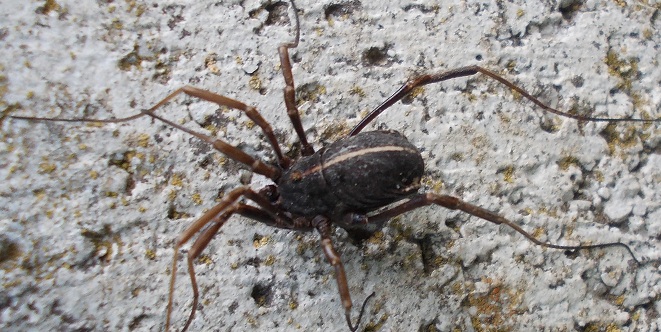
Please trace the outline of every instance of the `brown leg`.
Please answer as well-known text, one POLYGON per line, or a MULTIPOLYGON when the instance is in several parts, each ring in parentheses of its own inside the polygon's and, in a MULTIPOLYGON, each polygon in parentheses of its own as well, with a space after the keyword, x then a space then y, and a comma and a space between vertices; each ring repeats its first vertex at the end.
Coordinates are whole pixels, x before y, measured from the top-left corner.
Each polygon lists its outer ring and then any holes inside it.
POLYGON ((288 49, 297 47, 300 39, 300 24, 296 7, 293 1, 291 1, 295 19, 295 30, 296 34, 293 42, 284 43, 279 46, 278 51, 284 79, 285 83, 284 94, 284 99, 287 110, 287 113, 299 138, 301 146, 301 152, 303 156, 308 156, 313 154, 314 150, 308 142, 303 128, 298 110, 296 106, 295 90, 291 64, 288 49))
POLYGON ((474 65, 450 70, 438 73, 421 75, 409 80, 392 95, 372 111, 357 125, 352 130, 348 136, 356 135, 385 110, 400 100, 413 90, 418 87, 447 80, 461 77, 470 76, 480 73, 489 77, 514 90, 546 111, 558 115, 582 121, 591 121, 595 122, 600 121, 635 122, 659 122, 661 119, 625 119, 595 118, 573 114, 555 109, 548 106, 543 103, 518 86, 495 73, 482 67, 474 65))
POLYGON ((265 176, 275 181, 280 177, 281 171, 279 168, 269 165, 249 155, 236 147, 230 145, 223 141, 189 129, 155 114, 150 110, 143 111, 143 113, 159 120, 173 127, 186 132, 211 145, 220 152, 226 155, 232 159, 251 167, 252 171, 265 176))
POLYGON ((215 103, 221 106, 229 107, 243 112, 256 124, 260 127, 271 145, 282 168, 286 168, 291 164, 291 160, 283 154, 275 136, 271 126, 260 114, 255 107, 247 105, 241 102, 215 93, 190 86, 185 86, 172 93, 148 110, 147 113, 151 113, 166 103, 175 96, 181 93, 207 101, 215 103))
MULTIPOLYGON (((193 290, 193 302, 190 315, 182 331, 186 331, 194 318, 199 298, 199 292, 196 280, 193 262, 207 246, 213 237, 224 224, 233 214, 237 213, 267 224, 283 228, 292 228, 293 222, 287 218, 281 218, 279 210, 258 194, 248 187, 241 187, 232 191, 225 196, 222 201, 207 212, 184 231, 177 240, 174 249, 167 310, 165 331, 169 331, 173 304, 174 288, 176 280, 177 260, 180 248, 196 234, 202 232, 195 241, 188 252, 187 259, 188 270, 193 290), (241 197, 245 197, 258 204, 260 208, 237 203, 241 197)), ((308 229, 312 227, 308 225, 302 229, 308 229)))
POLYGON ((165 104, 178 95, 182 93, 221 105, 237 109, 242 111, 261 128, 272 146, 281 167, 286 169, 291 164, 291 160, 282 154, 281 150, 270 125, 261 116, 254 107, 246 105, 233 99, 204 90, 189 86, 185 86, 178 89, 169 95, 149 109, 143 111, 139 114, 124 118, 114 119, 92 119, 80 118, 64 119, 32 117, 12 116, 12 118, 35 121, 78 122, 113 123, 127 122, 146 115, 157 119, 171 126, 186 132, 210 144, 217 150, 234 160, 238 161, 252 168, 252 171, 275 180, 280 176, 281 172, 278 168, 267 164, 247 154, 236 147, 230 145, 223 141, 195 131, 191 130, 166 119, 155 114, 154 111, 165 104))
POLYGON ((572 250, 589 249, 611 247, 616 246, 625 248, 636 262, 640 264, 630 248, 623 243, 617 242, 589 245, 577 245, 573 246, 552 244, 540 241, 513 222, 495 213, 472 204, 463 201, 456 197, 431 193, 415 195, 407 201, 401 204, 372 216, 368 217, 368 222, 373 223, 383 223, 396 216, 423 206, 432 205, 439 205, 449 209, 464 211, 469 214, 496 224, 505 224, 524 236, 533 243, 545 247, 566 250, 572 250))
POLYGON ((375 294, 373 293, 367 297, 363 303, 356 325, 354 326, 351 321, 351 313, 352 303, 345 271, 340 256, 334 248, 330 236, 331 231, 329 218, 318 216, 313 219, 311 223, 317 230, 321 236, 322 248, 327 259, 334 268, 336 273, 336 279, 343 307, 345 308, 345 317, 348 325, 351 331, 356 331, 362 318, 367 301, 375 294))

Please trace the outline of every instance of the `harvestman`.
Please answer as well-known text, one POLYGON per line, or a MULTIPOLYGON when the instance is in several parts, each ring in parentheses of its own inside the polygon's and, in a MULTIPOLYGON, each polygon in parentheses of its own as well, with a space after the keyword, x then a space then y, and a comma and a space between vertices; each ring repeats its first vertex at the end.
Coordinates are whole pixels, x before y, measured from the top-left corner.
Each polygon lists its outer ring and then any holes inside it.
POLYGON ((226 194, 221 201, 188 227, 177 239, 174 250, 165 330, 169 330, 171 318, 178 255, 181 247, 199 233, 188 253, 187 265, 193 291, 193 302, 191 312, 182 330, 186 331, 194 318, 199 296, 193 263, 223 225, 232 215, 237 214, 279 228, 304 231, 317 230, 321 238, 321 244, 324 254, 334 269, 346 320, 350 330, 355 331, 360 323, 367 301, 374 293, 365 298, 355 326, 350 317, 352 305, 347 279, 340 256, 334 248, 331 237, 333 224, 342 228, 354 239, 365 239, 383 227, 388 220, 403 213, 428 205, 438 205, 446 208, 459 210, 490 222, 509 226, 535 244, 550 248, 567 250, 590 249, 617 246, 624 247, 639 264, 629 246, 619 242, 584 245, 560 245, 541 242, 510 220, 455 197, 433 193, 419 193, 420 181, 424 171, 424 163, 418 150, 400 133, 393 131, 361 131, 384 111, 420 86, 481 73, 512 89, 547 112, 581 121, 638 122, 659 122, 661 119, 621 119, 597 118, 567 113, 549 107, 527 92, 494 72, 478 66, 470 66, 412 78, 356 125, 346 137, 316 151, 307 140, 297 107, 289 50, 297 47, 300 39, 300 25, 297 10, 292 0, 295 22, 295 41, 280 45, 278 51, 285 83, 284 98, 287 112, 299 140, 301 156, 293 160, 283 153, 270 125, 255 108, 234 99, 190 86, 179 88, 149 109, 129 117, 117 119, 94 119, 80 118, 64 119, 12 116, 16 120, 113 123, 128 122, 143 116, 149 116, 190 134, 209 144, 228 157, 244 164, 254 172, 271 179, 274 183, 256 191, 246 186, 235 189, 226 194), (259 126, 272 147, 277 163, 268 164, 219 139, 184 127, 153 113, 181 93, 241 111, 259 126), (254 205, 244 203, 243 198, 252 201, 254 205))

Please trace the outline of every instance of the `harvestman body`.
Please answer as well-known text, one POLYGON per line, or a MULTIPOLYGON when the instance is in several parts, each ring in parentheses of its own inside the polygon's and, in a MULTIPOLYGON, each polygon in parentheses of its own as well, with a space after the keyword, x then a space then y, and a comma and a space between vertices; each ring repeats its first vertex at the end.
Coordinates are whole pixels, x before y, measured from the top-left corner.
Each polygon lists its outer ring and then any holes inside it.
POLYGON ((582 121, 657 122, 661 120, 594 118, 571 114, 550 108, 522 89, 497 74, 479 66, 470 66, 433 74, 426 74, 411 79, 355 126, 348 136, 316 151, 307 140, 296 106, 295 89, 288 49, 297 47, 300 37, 299 21, 296 6, 291 1, 295 19, 295 38, 293 42, 282 44, 278 49, 285 84, 284 97, 288 115, 299 139, 300 158, 293 160, 284 155, 270 125, 255 108, 233 99, 204 90, 188 86, 178 89, 149 109, 128 118, 102 120, 94 119, 59 119, 12 116, 22 120, 114 123, 130 121, 143 116, 149 116, 188 133, 211 145, 221 153, 250 167, 252 171, 270 178, 275 183, 256 191, 248 187, 241 187, 228 192, 222 200, 186 229, 177 239, 174 251, 165 330, 169 329, 171 318, 178 255, 181 247, 199 233, 188 253, 187 266, 193 289, 192 310, 182 330, 187 330, 194 317, 199 297, 193 262, 200 254, 223 225, 232 215, 237 214, 279 228, 304 231, 317 230, 321 238, 321 244, 324 254, 334 269, 346 320, 350 330, 355 331, 359 324, 367 301, 374 293, 365 299, 356 324, 351 319, 352 302, 343 265, 331 239, 332 224, 345 229, 351 237, 359 240, 369 237, 393 217, 426 205, 437 205, 462 211, 491 222, 509 226, 537 245, 552 248, 570 250, 600 248, 618 246, 625 248, 638 263, 629 246, 619 242, 575 246, 551 244, 539 241, 512 221, 455 197, 433 193, 420 193, 420 180, 424 171, 424 162, 420 153, 402 134, 394 131, 361 131, 381 113, 418 87, 451 79, 481 73, 509 87, 548 112, 582 121), (159 108, 181 93, 241 111, 260 127, 273 149, 278 164, 271 165, 255 158, 219 139, 183 127, 153 113, 159 108), (241 199, 251 200, 255 205, 246 205, 241 199))

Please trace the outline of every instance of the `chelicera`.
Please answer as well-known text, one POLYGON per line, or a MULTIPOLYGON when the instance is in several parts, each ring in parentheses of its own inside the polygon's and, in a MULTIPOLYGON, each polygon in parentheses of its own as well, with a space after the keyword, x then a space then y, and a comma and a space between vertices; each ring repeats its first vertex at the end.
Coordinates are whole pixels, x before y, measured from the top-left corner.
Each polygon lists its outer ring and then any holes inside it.
POLYGON ((331 236, 333 225, 343 228, 352 239, 361 240, 369 237, 384 226, 391 218, 424 206, 435 205, 463 211, 473 216, 495 223, 509 226, 537 245, 564 250, 591 249, 618 246, 627 250, 638 263, 629 246, 619 242, 584 245, 561 245, 541 242, 513 222, 495 213, 463 201, 456 197, 429 192, 420 192, 424 161, 418 149, 399 132, 382 130, 362 131, 380 114, 418 87, 460 77, 483 74, 505 85, 548 112, 582 121, 659 122, 661 119, 623 119, 595 118, 572 114, 549 107, 521 88, 495 73, 479 66, 469 66, 412 78, 356 125, 347 136, 316 151, 308 141, 296 105, 295 88, 289 51, 298 45, 300 38, 299 20, 296 7, 291 1, 295 22, 295 36, 292 42, 282 44, 278 49, 285 84, 284 97, 287 112, 299 140, 300 154, 296 159, 289 158, 282 151, 271 126, 254 107, 228 97, 189 86, 178 89, 150 108, 127 118, 102 120, 96 119, 60 119, 14 116, 22 120, 115 123, 131 121, 139 117, 148 116, 195 136, 229 157, 248 166, 253 172, 269 178, 274 183, 257 190, 246 186, 234 189, 225 195, 222 200, 189 226, 178 238, 174 247, 165 330, 170 328, 178 257, 181 247, 196 237, 187 255, 187 265, 193 291, 192 309, 182 329, 186 331, 195 317, 199 294, 193 263, 224 224, 235 214, 278 228, 301 231, 316 231, 320 234, 323 253, 335 270, 337 285, 349 330, 355 331, 359 324, 369 296, 365 299, 355 325, 351 317, 352 302, 346 274, 339 254, 335 249, 331 236), (156 114, 156 110, 181 93, 241 111, 259 126, 274 151, 276 163, 272 164, 262 161, 219 139, 184 127, 156 114))

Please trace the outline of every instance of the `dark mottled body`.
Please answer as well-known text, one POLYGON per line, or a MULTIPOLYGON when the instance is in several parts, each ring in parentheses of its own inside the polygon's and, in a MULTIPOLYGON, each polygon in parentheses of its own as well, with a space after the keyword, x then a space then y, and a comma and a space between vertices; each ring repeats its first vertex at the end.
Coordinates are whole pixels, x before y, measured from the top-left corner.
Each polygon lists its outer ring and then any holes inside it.
POLYGON ((346 228, 343 222, 349 216, 364 214, 400 200, 417 192, 420 186, 420 179, 424 170, 424 162, 418 150, 402 135, 395 131, 372 131, 342 139, 318 151, 310 156, 299 159, 291 168, 284 173, 278 182, 280 201, 283 209, 295 215, 311 218, 320 215, 326 216, 341 226, 346 228))

